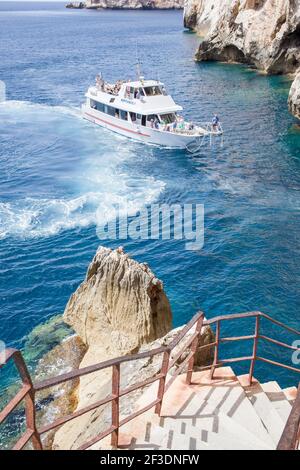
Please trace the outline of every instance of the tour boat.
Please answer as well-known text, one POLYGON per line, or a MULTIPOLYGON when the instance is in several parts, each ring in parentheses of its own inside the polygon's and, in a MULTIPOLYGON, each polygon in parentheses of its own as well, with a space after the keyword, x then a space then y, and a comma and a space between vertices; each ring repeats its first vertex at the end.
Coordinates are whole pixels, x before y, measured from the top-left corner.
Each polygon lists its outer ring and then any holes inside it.
POLYGON ((215 122, 200 125, 186 121, 179 113, 184 109, 175 103, 173 99, 167 92, 163 83, 158 80, 146 80, 141 76, 135 81, 118 81, 114 84, 107 83, 98 75, 94 86, 90 86, 86 94, 86 101, 82 106, 83 117, 91 122, 122 135, 145 143, 174 148, 189 148, 189 145, 197 144, 206 136, 212 137, 223 133, 218 117, 215 122))

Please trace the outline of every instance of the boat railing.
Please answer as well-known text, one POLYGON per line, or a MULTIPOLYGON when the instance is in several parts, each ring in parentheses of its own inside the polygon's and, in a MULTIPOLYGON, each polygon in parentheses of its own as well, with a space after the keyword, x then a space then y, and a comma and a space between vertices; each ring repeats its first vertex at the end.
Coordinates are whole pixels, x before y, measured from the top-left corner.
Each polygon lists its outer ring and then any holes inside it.
POLYGON ((183 135, 187 135, 196 136, 205 134, 218 135, 223 134, 223 129, 221 123, 216 126, 209 122, 201 123, 193 123, 185 121, 179 123, 174 127, 173 123, 167 124, 160 124, 158 129, 162 131, 174 133, 183 135))

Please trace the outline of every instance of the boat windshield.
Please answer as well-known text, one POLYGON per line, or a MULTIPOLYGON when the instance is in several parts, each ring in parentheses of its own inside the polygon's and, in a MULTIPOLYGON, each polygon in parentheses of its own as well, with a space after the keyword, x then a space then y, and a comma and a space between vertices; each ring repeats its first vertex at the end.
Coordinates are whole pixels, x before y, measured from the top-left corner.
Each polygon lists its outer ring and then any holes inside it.
POLYGON ((175 113, 170 113, 166 114, 161 114, 160 117, 161 121, 166 124, 168 124, 172 123, 176 121, 176 117, 175 113))
POLYGON ((144 87, 144 89, 146 96, 156 96, 164 94, 160 86, 147 86, 149 87, 144 87))

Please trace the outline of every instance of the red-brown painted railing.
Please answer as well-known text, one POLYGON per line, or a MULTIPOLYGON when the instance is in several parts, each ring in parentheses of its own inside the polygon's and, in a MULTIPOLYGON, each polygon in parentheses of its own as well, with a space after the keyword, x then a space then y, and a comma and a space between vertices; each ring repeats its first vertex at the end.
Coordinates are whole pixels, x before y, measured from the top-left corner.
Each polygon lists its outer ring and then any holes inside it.
POLYGON ((296 398, 293 405, 292 409, 281 437, 277 446, 277 450, 298 450, 300 443, 300 381, 299 384, 296 398))
MULTIPOLYGON (((20 351, 12 349, 6 350, 6 362, 13 360, 19 372, 22 382, 22 388, 0 413, 0 425, 24 399, 25 403, 26 431, 12 448, 17 450, 22 449, 31 440, 34 449, 39 450, 43 449, 41 435, 60 426, 73 419, 106 404, 111 403, 111 426, 81 446, 80 450, 86 449, 111 434, 111 442, 114 447, 118 447, 119 431, 120 427, 154 407, 156 413, 160 414, 164 395, 179 374, 187 368, 186 375, 186 383, 191 383, 196 351, 206 348, 214 348, 214 357, 212 365, 200 369, 210 369, 211 379, 217 367, 236 362, 250 361, 249 376, 249 381, 252 382, 256 361, 260 360, 296 372, 300 372, 300 368, 277 362, 257 355, 259 339, 293 350, 300 350, 297 347, 260 334, 260 322, 263 318, 284 329, 300 337, 300 332, 280 322, 261 312, 251 312, 239 314, 219 316, 206 321, 202 312, 198 312, 180 332, 169 345, 133 355, 120 357, 87 367, 79 369, 33 384, 29 373, 20 351), (108 368, 112 368, 112 390, 110 395, 99 401, 58 419, 38 429, 36 422, 35 396, 37 392, 60 384, 108 368), (120 367, 122 363, 155 356, 162 355, 162 365, 159 373, 153 377, 122 390, 120 386, 120 367), (145 407, 120 420, 119 401, 121 397, 157 381, 159 382, 157 395, 155 399, 145 407), (253 335, 233 337, 221 337, 221 323, 228 321, 242 319, 255 318, 255 330, 253 335), (228 342, 246 341, 253 340, 252 356, 233 357, 225 359, 220 359, 220 344, 228 342), (216 325, 215 341, 198 347, 202 326, 216 325), (188 354, 170 378, 168 372, 187 350, 188 354), (174 350, 194 327, 193 332, 180 350, 172 357, 174 350)), ((293 411, 299 414, 299 408, 293 411)))

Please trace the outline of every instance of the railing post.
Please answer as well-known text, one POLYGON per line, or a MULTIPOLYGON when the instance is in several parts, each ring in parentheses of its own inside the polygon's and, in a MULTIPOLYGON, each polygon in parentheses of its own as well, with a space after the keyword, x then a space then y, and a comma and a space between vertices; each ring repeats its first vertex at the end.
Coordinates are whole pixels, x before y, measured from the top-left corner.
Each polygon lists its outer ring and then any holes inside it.
POLYGON ((216 333, 215 344, 214 359, 212 367, 211 366, 210 378, 212 381, 214 374, 215 370, 218 363, 219 348, 220 334, 220 320, 218 320, 216 324, 216 333))
POLYGON ((258 343, 259 335, 260 317, 261 316, 257 315, 255 321, 255 335, 253 343, 253 348, 252 359, 250 364, 249 377, 249 385, 252 385, 254 370, 257 354, 258 343))
POLYGON ((118 363, 112 366, 112 395, 116 396, 112 401, 112 424, 116 429, 112 432, 111 437, 111 445, 114 447, 118 447, 119 431, 119 404, 120 382, 120 364, 118 363))
POLYGON ((191 383, 193 370, 194 368, 195 357, 200 338, 203 322, 203 316, 202 314, 197 322, 195 331, 197 334, 191 345, 191 352, 193 353, 188 363, 188 368, 186 376, 186 382, 189 386, 191 383))
POLYGON ((164 393, 166 377, 168 372, 169 366, 170 351, 171 350, 167 349, 166 350, 163 354, 161 372, 163 375, 159 382, 157 397, 160 401, 156 404, 155 409, 155 413, 159 415, 160 416, 163 398, 164 397, 164 393))
POLYGON ((40 436, 37 429, 36 422, 35 396, 35 392, 31 377, 21 353, 18 351, 14 354, 13 358, 22 380, 22 383, 31 387, 28 393, 25 398, 25 410, 26 426, 27 430, 34 431, 31 439, 33 446, 34 450, 43 450, 41 441, 40 436))

